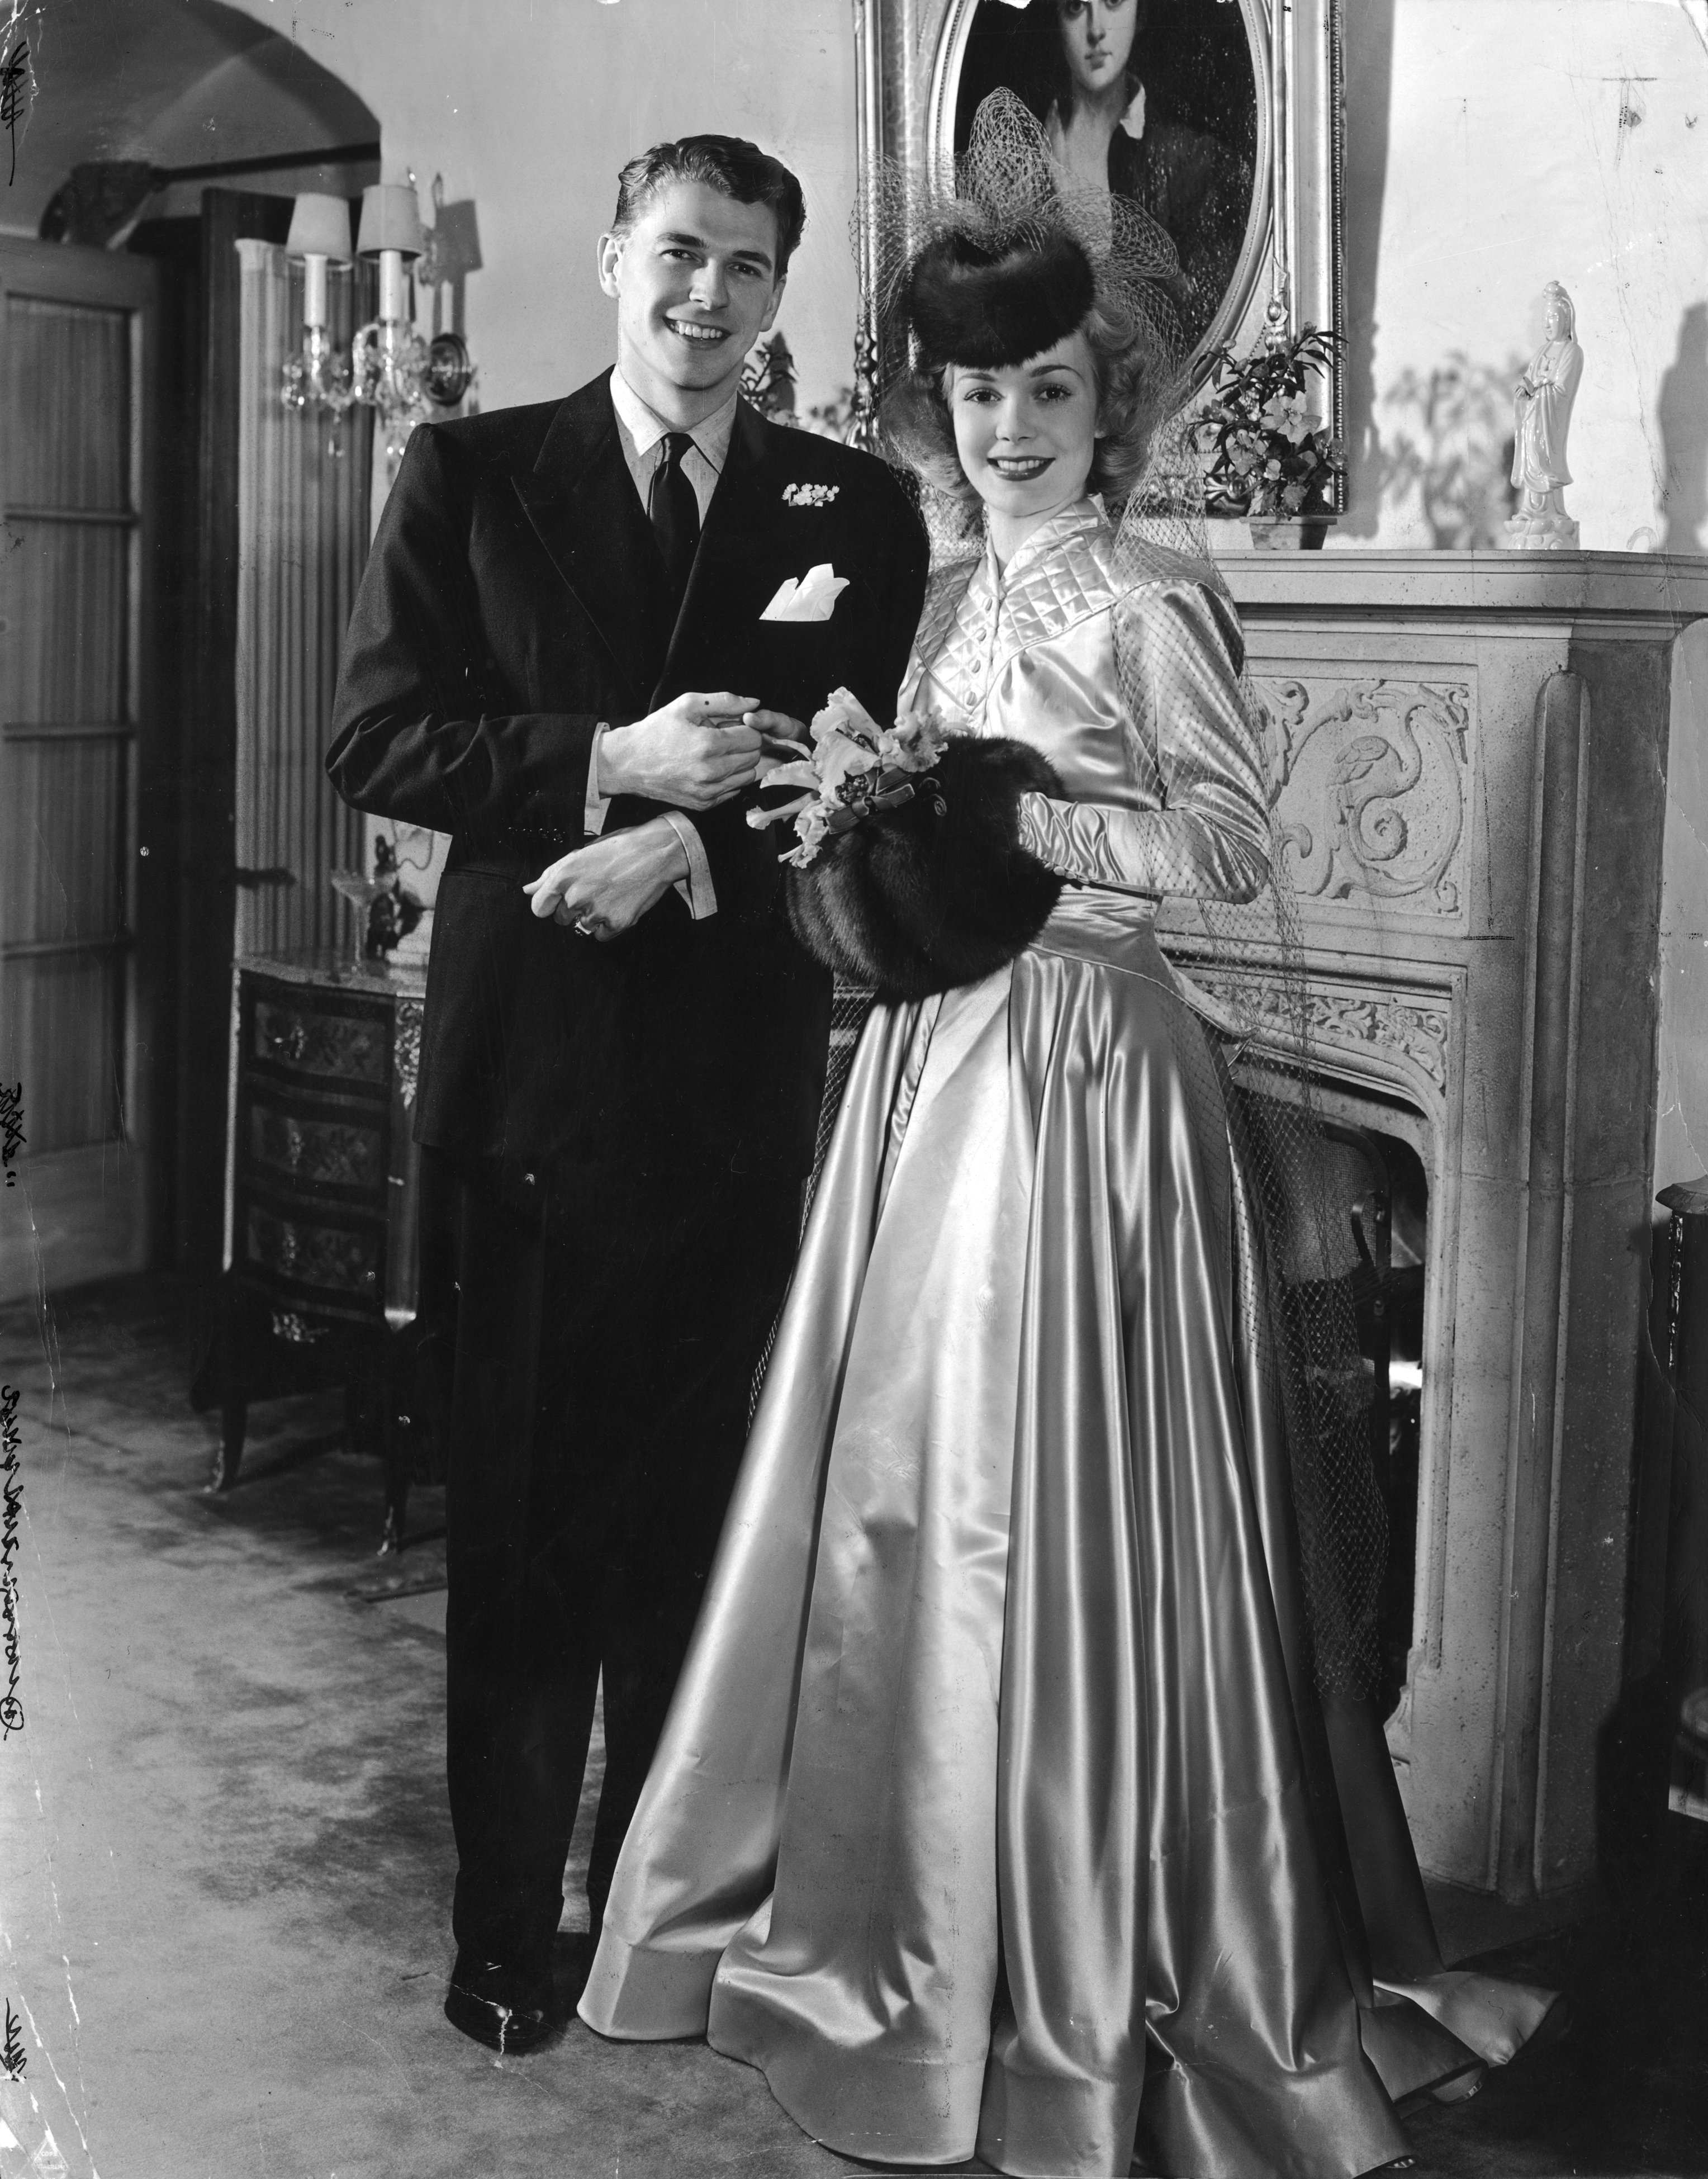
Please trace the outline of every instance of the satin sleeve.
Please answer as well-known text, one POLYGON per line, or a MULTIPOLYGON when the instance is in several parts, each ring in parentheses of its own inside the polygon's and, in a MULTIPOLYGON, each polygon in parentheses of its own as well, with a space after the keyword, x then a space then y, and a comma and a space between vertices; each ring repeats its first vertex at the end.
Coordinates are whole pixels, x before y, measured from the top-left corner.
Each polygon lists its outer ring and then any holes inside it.
POLYGON ((1270 821, 1263 760, 1239 683, 1243 647, 1232 609, 1206 587, 1181 584, 1147 587, 1118 601, 1113 611, 1110 669, 1118 681, 1139 803, 1138 808, 1026 793, 1021 811, 1022 844, 1049 868, 1070 880, 1160 897, 1172 895, 1242 902, 1262 891, 1269 872, 1270 821))

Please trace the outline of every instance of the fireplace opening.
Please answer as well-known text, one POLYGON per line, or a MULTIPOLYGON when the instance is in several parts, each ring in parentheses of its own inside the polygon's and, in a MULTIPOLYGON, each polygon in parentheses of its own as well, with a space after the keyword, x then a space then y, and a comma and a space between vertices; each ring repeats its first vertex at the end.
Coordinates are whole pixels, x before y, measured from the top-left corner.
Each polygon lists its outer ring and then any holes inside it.
POLYGON ((1345 1075, 1314 1073, 1308 1094, 1267 1054, 1243 1053, 1232 1069, 1248 1151, 1270 1221, 1270 1268, 1298 1371, 1291 1397, 1309 1402, 1301 1444, 1311 1446, 1294 1474, 1301 1555, 1322 1686, 1371 1694, 1385 1721, 1394 1715, 1408 1684, 1419 1594, 1418 1524, 1428 1449, 1424 1431, 1440 1428, 1442 1384, 1426 1404, 1425 1358, 1439 1353, 1442 1327, 1426 1322, 1432 1260, 1432 1178, 1436 1135, 1429 1118, 1410 1102, 1345 1075))
POLYGON ((1404 1688, 1414 1624, 1418 1496, 1421 1459, 1425 1288, 1428 1249, 1428 1181, 1423 1161, 1413 1143, 1386 1130, 1336 1117, 1323 1122, 1332 1199, 1344 1221, 1344 1267, 1355 1313, 1371 1468, 1385 1518, 1386 1545, 1377 1607, 1377 1698, 1384 1718, 1393 1713, 1404 1688))

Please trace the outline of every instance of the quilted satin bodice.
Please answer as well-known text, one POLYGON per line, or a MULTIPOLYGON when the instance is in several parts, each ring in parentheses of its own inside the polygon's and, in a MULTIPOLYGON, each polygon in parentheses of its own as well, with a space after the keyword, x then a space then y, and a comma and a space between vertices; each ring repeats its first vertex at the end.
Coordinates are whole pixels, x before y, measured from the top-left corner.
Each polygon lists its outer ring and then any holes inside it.
POLYGON ((955 730, 1011 738, 1033 745, 1054 766, 1065 790, 1062 800, 1027 795, 1023 811, 1026 844, 1052 866, 1079 881, 1145 893, 1249 899, 1266 878, 1270 826, 1262 758, 1238 683, 1244 646, 1231 605, 1194 576, 1190 563, 1158 552, 1141 575, 1117 567, 1110 524, 1088 499, 1041 525, 999 571, 992 553, 933 577, 901 700, 902 709, 931 710, 955 730))

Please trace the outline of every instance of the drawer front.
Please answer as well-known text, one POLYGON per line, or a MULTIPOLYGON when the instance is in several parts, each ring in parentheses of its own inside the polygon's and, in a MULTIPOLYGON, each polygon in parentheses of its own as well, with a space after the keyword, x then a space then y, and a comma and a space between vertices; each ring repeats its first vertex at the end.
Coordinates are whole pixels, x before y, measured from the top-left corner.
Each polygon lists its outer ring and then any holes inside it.
POLYGON ((236 1276, 282 1308, 355 1322, 408 1322, 416 1298, 416 1185, 419 1161, 409 1138, 420 1000, 276 972, 270 962, 238 967, 228 1145, 226 1263, 236 1276))
POLYGON ((388 1009, 335 1011, 316 1005, 309 996, 255 995, 245 1057, 296 1075, 384 1091, 389 1082, 391 1028, 388 1009))
POLYGON ((369 1122, 343 1111, 336 1114, 286 1110, 257 1099, 249 1102, 246 1148, 249 1169, 309 1188, 329 1186, 358 1191, 383 1205, 388 1153, 387 1130, 378 1117, 369 1122))
POLYGON ((253 1274, 284 1280, 298 1287, 317 1290, 350 1304, 364 1304, 376 1315, 380 1313, 385 1249, 384 1229, 334 1226, 299 1213, 288 1214, 252 1200, 246 1205, 243 1227, 244 1268, 253 1274))

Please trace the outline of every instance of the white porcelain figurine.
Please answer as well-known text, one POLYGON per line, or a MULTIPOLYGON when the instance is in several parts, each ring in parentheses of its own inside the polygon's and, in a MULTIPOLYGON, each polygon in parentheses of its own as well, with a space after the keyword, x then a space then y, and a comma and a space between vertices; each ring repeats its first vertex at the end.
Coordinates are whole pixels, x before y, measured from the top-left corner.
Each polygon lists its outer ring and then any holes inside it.
POLYGON ((1567 440, 1572 409, 1583 367, 1583 351, 1575 337, 1574 310, 1569 297, 1558 282, 1551 282, 1546 291, 1545 340, 1514 390, 1515 443, 1511 479, 1521 494, 1516 511, 1505 525, 1504 549, 1525 551, 1576 549, 1579 526, 1565 512, 1562 488, 1573 480, 1567 463, 1567 440))

